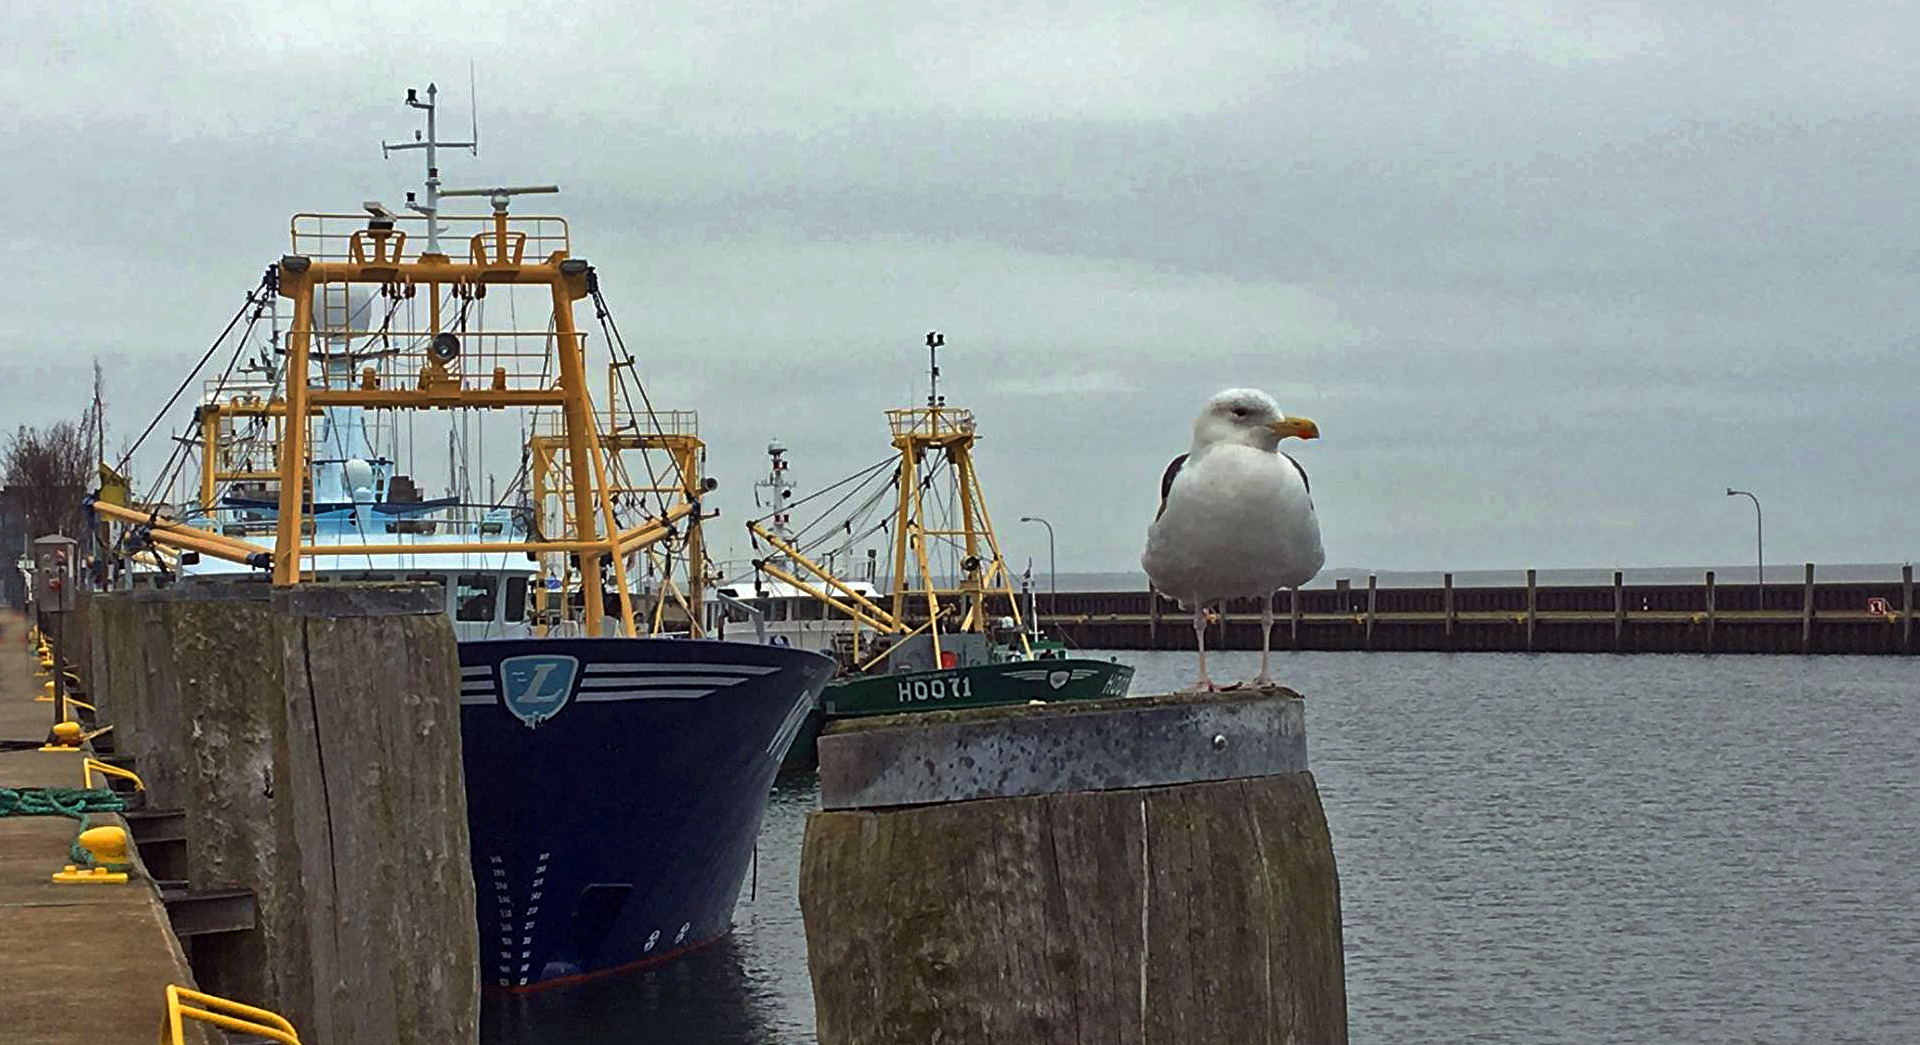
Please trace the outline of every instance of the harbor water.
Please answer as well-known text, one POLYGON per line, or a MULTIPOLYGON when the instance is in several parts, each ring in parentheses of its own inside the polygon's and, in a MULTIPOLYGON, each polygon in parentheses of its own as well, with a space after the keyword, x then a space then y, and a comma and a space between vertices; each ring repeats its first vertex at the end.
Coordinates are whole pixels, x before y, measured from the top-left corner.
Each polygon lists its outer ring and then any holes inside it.
MULTIPOLYGON (((1599 1043, 1914 1042, 1920 1034, 1920 670, 1901 658, 1381 654, 1276 654, 1276 675, 1307 695, 1310 748, 1341 870, 1352 1041, 1359 1043, 1599 1043)), ((492 1045, 659 1043, 749 1045, 813 1043, 813 1019, 797 895, 797 863, 806 814, 818 797, 810 778, 780 781, 762 830, 753 895, 742 894, 732 939, 664 970, 485 1004, 482 1040, 492 1045)), ((1191 654, 1130 653, 1136 694, 1178 688, 1194 669, 1191 654)), ((1258 654, 1226 653, 1209 658, 1217 678, 1250 676, 1258 654)))

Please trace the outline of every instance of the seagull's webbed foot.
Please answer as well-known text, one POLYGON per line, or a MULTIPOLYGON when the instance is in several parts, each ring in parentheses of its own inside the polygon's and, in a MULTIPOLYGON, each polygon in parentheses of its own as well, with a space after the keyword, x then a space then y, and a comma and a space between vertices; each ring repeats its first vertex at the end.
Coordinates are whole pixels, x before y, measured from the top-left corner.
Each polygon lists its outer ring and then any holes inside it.
POLYGON ((1236 684, 1235 688, 1250 689, 1263 689, 1279 687, 1279 683, 1269 675, 1263 672, 1251 679, 1236 684))
POLYGON ((1180 692, 1194 693, 1199 692, 1221 692, 1221 687, 1217 685, 1206 675, 1202 675, 1180 692))

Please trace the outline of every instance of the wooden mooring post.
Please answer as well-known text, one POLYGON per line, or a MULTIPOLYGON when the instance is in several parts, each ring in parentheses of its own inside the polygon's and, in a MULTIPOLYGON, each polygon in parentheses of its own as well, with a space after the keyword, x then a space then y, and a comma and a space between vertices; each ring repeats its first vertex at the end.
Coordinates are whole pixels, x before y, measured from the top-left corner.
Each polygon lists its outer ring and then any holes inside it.
POLYGON ((1615 652, 1623 652, 1626 615, 1623 581, 1623 571, 1616 570, 1613 574, 1613 604, 1614 608, 1613 631, 1613 647, 1615 652))
POLYGON ((1525 647, 1528 652, 1534 651, 1537 619, 1537 569, 1529 568, 1526 572, 1526 580, 1525 647))
POLYGON ((185 810, 185 876, 193 890, 238 889, 253 894, 254 928, 196 936, 189 942, 197 978, 226 996, 281 1012, 306 1039, 350 1045, 438 1045, 475 1040, 478 1020, 478 944, 460 749, 458 649, 436 585, 407 584, 307 585, 271 591, 261 584, 203 586, 95 597, 100 676, 112 690, 103 707, 129 723, 138 773, 166 784, 163 803, 185 810))
POLYGON ((925 713, 839 722, 820 741, 822 804, 807 824, 800 885, 820 1045, 1148 1042, 1166 1045, 1272 1042, 1344 1043, 1347 1036, 1338 882, 1327 824, 1307 762, 1302 700, 1289 690, 1273 689, 925 713))
POLYGON ((1912 634, 1915 609, 1914 604, 1914 591, 1913 568, 1911 564, 1905 564, 1902 571, 1902 648, 1904 652, 1913 653, 1912 634))
POLYGON ((1290 649, 1299 649, 1300 639, 1299 633, 1302 616, 1302 609, 1298 587, 1289 588, 1290 593, 1289 608, 1289 625, 1290 649))
POLYGON ((1806 563, 1802 602, 1801 648, 1802 653, 1812 653, 1812 636, 1815 613, 1814 601, 1815 593, 1814 585, 1815 567, 1814 563, 1806 563))
POLYGON ((1715 651, 1716 605, 1715 571, 1709 570, 1704 574, 1705 614, 1705 651, 1710 653, 1715 651))
POLYGON ((1364 629, 1364 646, 1371 651, 1373 645, 1374 627, 1377 609, 1377 576, 1370 573, 1368 577, 1365 624, 1364 629))
POLYGON ((1443 609, 1445 618, 1443 635, 1445 648, 1452 651, 1455 647, 1455 633, 1457 617, 1453 579, 1453 574, 1450 572, 1443 575, 1443 609))

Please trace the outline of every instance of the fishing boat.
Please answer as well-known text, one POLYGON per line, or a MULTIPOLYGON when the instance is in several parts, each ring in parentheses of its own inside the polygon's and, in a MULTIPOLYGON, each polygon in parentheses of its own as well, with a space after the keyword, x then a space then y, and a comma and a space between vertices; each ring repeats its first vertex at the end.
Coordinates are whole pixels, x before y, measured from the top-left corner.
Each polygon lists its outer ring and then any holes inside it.
POLYGON ((667 962, 728 932, 776 769, 834 667, 828 657, 798 649, 712 639, 704 635, 702 499, 713 491, 694 414, 653 409, 591 265, 576 254, 565 219, 512 213, 514 199, 553 186, 440 189, 433 88, 407 102, 427 117, 426 152, 425 200, 408 193, 409 217, 370 201, 359 214, 296 214, 290 251, 267 270, 228 372, 208 384, 181 444, 198 449, 199 486, 169 518, 154 495, 135 507, 96 501, 94 511, 117 524, 125 553, 164 547, 181 584, 250 578, 281 585, 351 580, 437 582, 459 643, 460 720, 484 985, 513 992, 667 962), (490 430, 497 459, 519 464, 504 492, 475 493, 490 430), (445 450, 448 492, 427 498, 414 471, 445 450), (482 197, 490 215, 441 214, 443 198, 482 197), (610 401, 595 405, 587 376, 604 361, 610 401), (581 301, 601 322, 598 344, 575 320, 581 301), (270 304, 274 329, 265 347, 249 340, 270 304), (291 303, 291 321, 279 330, 279 303, 291 303))
POLYGON ((775 611, 774 594, 789 604, 804 596, 842 627, 826 631, 839 670, 789 756, 789 765, 810 752, 817 725, 842 717, 1125 696, 1134 673, 1131 665, 1073 655, 1062 645, 1041 639, 1017 598, 972 457, 979 431, 972 411, 948 404, 939 391, 938 351, 945 339, 938 332, 928 334, 929 392, 924 406, 886 410, 893 454, 805 499, 786 503, 746 524, 756 549, 753 609, 763 616, 775 611), (854 560, 856 545, 871 539, 892 545, 885 591, 844 577, 832 564, 854 560), (835 505, 798 530, 792 526, 792 513, 831 492, 835 505))

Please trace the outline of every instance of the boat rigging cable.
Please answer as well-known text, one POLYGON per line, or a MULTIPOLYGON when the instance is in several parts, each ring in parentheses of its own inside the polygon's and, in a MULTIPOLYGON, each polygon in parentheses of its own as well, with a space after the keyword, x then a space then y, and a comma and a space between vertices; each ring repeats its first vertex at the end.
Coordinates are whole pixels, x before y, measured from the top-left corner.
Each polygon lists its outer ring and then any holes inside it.
MULTIPOLYGON (((124 475, 134 455, 168 412, 179 400, 241 319, 252 309, 254 314, 247 327, 249 333, 259 317, 261 309, 271 301, 271 295, 277 293, 278 269, 270 266, 265 272, 259 285, 248 292, 244 303, 214 340, 196 365, 129 448, 120 457, 114 471, 124 475)), ((245 333, 240 342, 245 345, 245 333)))
MULTIPOLYGON (((615 368, 621 372, 618 388, 630 416, 635 413, 631 393, 628 388, 628 373, 636 368, 637 360, 626 346, 600 288, 596 270, 590 266, 587 273, 587 288, 595 306, 596 316, 602 327, 610 355, 615 355, 615 368)), ((642 456, 655 496, 660 497, 659 510, 662 518, 669 509, 650 455, 643 451, 642 456)), ((644 385, 639 385, 638 390, 654 434, 665 434, 644 385)), ((669 454, 673 471, 682 488, 689 486, 689 479, 681 471, 678 460, 669 454)))
MULTIPOLYGON (((248 293, 248 303, 255 305, 253 312, 235 345, 234 352, 215 386, 215 394, 224 390, 245 350, 250 336, 278 287, 277 269, 269 268, 259 287, 248 293)), ((157 520, 161 496, 181 470, 188 456, 186 452, 194 441, 190 435, 175 437, 175 445, 144 499, 150 506, 149 521, 157 520)), ((122 458, 119 470, 122 474, 133 454, 195 379, 247 309, 243 306, 241 313, 236 315, 155 417, 141 436, 122 458)))

